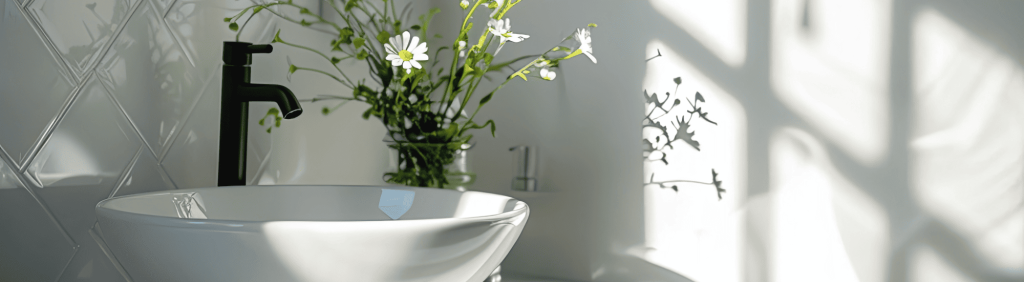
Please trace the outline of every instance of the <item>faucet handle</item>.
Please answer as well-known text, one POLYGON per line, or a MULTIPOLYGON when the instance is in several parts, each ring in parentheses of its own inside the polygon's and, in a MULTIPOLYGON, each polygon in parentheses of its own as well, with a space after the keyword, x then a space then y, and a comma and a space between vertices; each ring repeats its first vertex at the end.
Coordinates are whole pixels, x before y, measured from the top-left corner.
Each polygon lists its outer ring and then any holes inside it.
POLYGON ((252 44, 254 45, 250 45, 246 48, 249 53, 271 53, 273 50, 273 46, 268 44, 252 44))
POLYGON ((229 41, 225 41, 223 47, 223 62, 227 65, 242 66, 251 65, 252 61, 252 54, 257 53, 271 53, 273 50, 273 46, 266 44, 254 44, 247 42, 229 41))

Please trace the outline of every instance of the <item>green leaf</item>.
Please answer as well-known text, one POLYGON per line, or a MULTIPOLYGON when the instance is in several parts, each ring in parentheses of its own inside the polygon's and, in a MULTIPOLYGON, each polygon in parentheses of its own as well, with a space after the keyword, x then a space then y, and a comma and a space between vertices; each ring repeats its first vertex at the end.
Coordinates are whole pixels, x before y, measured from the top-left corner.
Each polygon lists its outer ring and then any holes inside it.
POLYGON ((483 60, 486 65, 490 65, 493 60, 494 56, 491 54, 486 52, 481 54, 483 54, 483 60))
POLYGON ((421 26, 419 25, 414 25, 410 27, 410 29, 418 31, 421 30, 421 26))
POLYGON ((293 65, 290 65, 289 70, 290 73, 293 73, 298 69, 297 66, 293 65))
POLYGON ((482 98, 479 103, 479 106, 483 106, 485 104, 490 101, 493 96, 494 93, 492 92, 482 98))
POLYGON ((503 68, 512 64, 516 63, 521 60, 533 57, 536 57, 536 55, 526 55, 511 60, 492 65, 490 67, 487 72, 497 71, 501 70, 503 68))
POLYGON ((230 17, 225 17, 224 20, 224 22, 231 22, 232 18, 230 17))
POLYGON ((325 114, 325 116, 329 114, 330 113, 330 109, 326 106, 324 106, 321 111, 324 116, 325 114))
POLYGON ((364 49, 362 49, 357 55, 357 59, 359 60, 363 60, 367 58, 369 56, 366 50, 364 49))
POLYGON ((276 33, 272 42, 273 43, 283 42, 280 38, 280 34, 281 30, 279 29, 276 33))
POLYGON ((512 78, 517 77, 517 76, 521 78, 525 81, 528 81, 525 75, 524 76, 522 72, 516 72, 511 75, 512 78))
POLYGON ((353 39, 353 41, 354 47, 357 49, 362 47, 365 42, 365 39, 360 37, 353 39))
POLYGON ((598 25, 594 23, 590 23, 589 25, 588 23, 588 27, 597 27, 598 25))
POLYGON ((702 102, 706 102, 702 95, 698 92, 697 92, 695 96, 695 100, 702 102))
POLYGON ((338 64, 343 59, 335 57, 331 57, 331 59, 330 59, 333 65, 334 64, 338 64))
POLYGON ((303 7, 303 8, 300 9, 300 14, 310 14, 310 15, 312 14, 308 8, 303 7))
POLYGON ((382 44, 388 44, 388 41, 391 36, 392 35, 388 32, 386 31, 382 31, 377 35, 376 39, 382 44))
POLYGON ((344 8, 345 12, 350 12, 352 8, 356 7, 357 3, 357 0, 351 0, 346 3, 344 8))
POLYGON ((268 134, 271 133, 272 129, 272 127, 268 127, 266 131, 268 134))
POLYGON ((355 33, 353 29, 350 27, 345 27, 340 30, 339 35, 339 42, 342 43, 348 44, 352 43, 352 37, 355 33))
POLYGON ((365 120, 368 120, 372 113, 373 108, 372 107, 368 109, 362 114, 362 118, 365 120))
POLYGON ((264 10, 264 6, 258 6, 253 9, 253 15, 255 15, 255 14, 260 12, 263 8, 264 10))
POLYGON ((674 84, 680 85, 681 83, 681 77, 677 77, 672 80, 676 83, 674 84))
POLYGON ((230 30, 234 31, 238 31, 238 27, 239 27, 237 23, 233 22, 231 22, 228 27, 229 27, 230 30))
POLYGON ((265 121, 266 117, 263 117, 265 118, 259 120, 258 123, 261 126, 265 125, 265 121))
POLYGON ((303 18, 300 22, 300 25, 305 26, 310 26, 313 24, 309 22, 308 22, 304 19, 303 18))

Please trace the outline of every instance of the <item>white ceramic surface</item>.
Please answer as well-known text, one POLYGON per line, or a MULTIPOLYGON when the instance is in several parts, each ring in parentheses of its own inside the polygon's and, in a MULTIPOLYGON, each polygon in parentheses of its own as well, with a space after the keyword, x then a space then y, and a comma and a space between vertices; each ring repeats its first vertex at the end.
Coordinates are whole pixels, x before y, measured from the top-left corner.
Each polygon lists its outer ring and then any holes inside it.
POLYGON ((369 186, 238 186, 177 190, 137 194, 105 200, 96 205, 96 213, 107 244, 133 280, 144 281, 482 281, 505 257, 519 236, 529 215, 529 207, 523 202, 509 197, 486 193, 403 187, 369 186), (383 189, 414 191, 415 197, 410 209, 397 220, 391 220, 378 206, 383 189))

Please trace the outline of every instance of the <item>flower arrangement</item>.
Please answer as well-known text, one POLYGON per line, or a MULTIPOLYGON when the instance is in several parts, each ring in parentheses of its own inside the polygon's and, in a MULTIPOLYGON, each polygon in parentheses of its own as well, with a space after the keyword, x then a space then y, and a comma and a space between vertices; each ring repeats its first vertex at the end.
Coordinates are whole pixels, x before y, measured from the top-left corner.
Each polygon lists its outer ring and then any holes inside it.
MULTIPOLYGON (((441 188, 448 184, 446 166, 451 163, 455 152, 468 146, 474 130, 489 129, 493 138, 496 124, 492 119, 482 123, 474 119, 482 107, 492 99, 493 95, 514 79, 538 78, 545 80, 554 80, 561 62, 582 54, 596 64, 591 44, 590 31, 594 23, 578 29, 553 47, 538 55, 525 56, 501 62, 493 61, 506 44, 521 42, 530 36, 512 32, 511 20, 505 15, 522 0, 462 0, 458 5, 465 13, 457 36, 451 45, 433 49, 426 42, 431 19, 441 10, 435 8, 420 16, 417 24, 410 23, 410 5, 399 11, 392 0, 326 0, 339 20, 331 22, 290 0, 256 4, 246 8, 233 17, 225 18, 229 28, 239 34, 254 15, 265 11, 287 21, 325 32, 333 36, 329 46, 321 46, 327 52, 283 38, 279 29, 272 42, 315 53, 331 64, 333 69, 323 70, 289 64, 289 75, 302 71, 328 76, 344 87, 343 94, 317 96, 311 102, 333 102, 335 106, 324 106, 321 113, 328 114, 347 102, 358 101, 371 106, 361 115, 365 119, 377 117, 386 128, 388 145, 398 153, 398 171, 388 172, 384 177, 387 182, 413 186, 441 188), (351 60, 364 61, 369 68, 371 80, 353 79, 338 67, 339 63, 351 60), (470 105, 482 81, 489 78, 490 73, 512 71, 502 83, 477 100, 475 106, 470 105), (478 10, 490 9, 487 26, 479 30, 479 37, 471 38, 474 26, 470 20, 478 10), (453 55, 447 67, 437 60, 440 53, 446 50, 453 55), (300 17, 294 18, 280 13, 280 9, 297 9, 300 17), (531 57, 528 63, 516 65, 531 57)), ((276 126, 281 126, 279 112, 272 108, 263 119, 273 118, 276 126)))

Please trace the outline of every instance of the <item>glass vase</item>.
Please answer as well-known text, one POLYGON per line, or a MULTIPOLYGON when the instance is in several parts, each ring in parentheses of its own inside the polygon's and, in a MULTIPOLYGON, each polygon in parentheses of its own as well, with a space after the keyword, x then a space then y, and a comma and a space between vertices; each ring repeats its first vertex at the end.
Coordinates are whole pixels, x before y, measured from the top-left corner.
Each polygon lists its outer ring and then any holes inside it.
POLYGON ((469 153, 473 146, 472 144, 424 143, 385 141, 389 151, 389 166, 383 177, 386 182, 391 183, 417 187, 430 187, 466 191, 475 181, 476 175, 471 169, 469 153))

